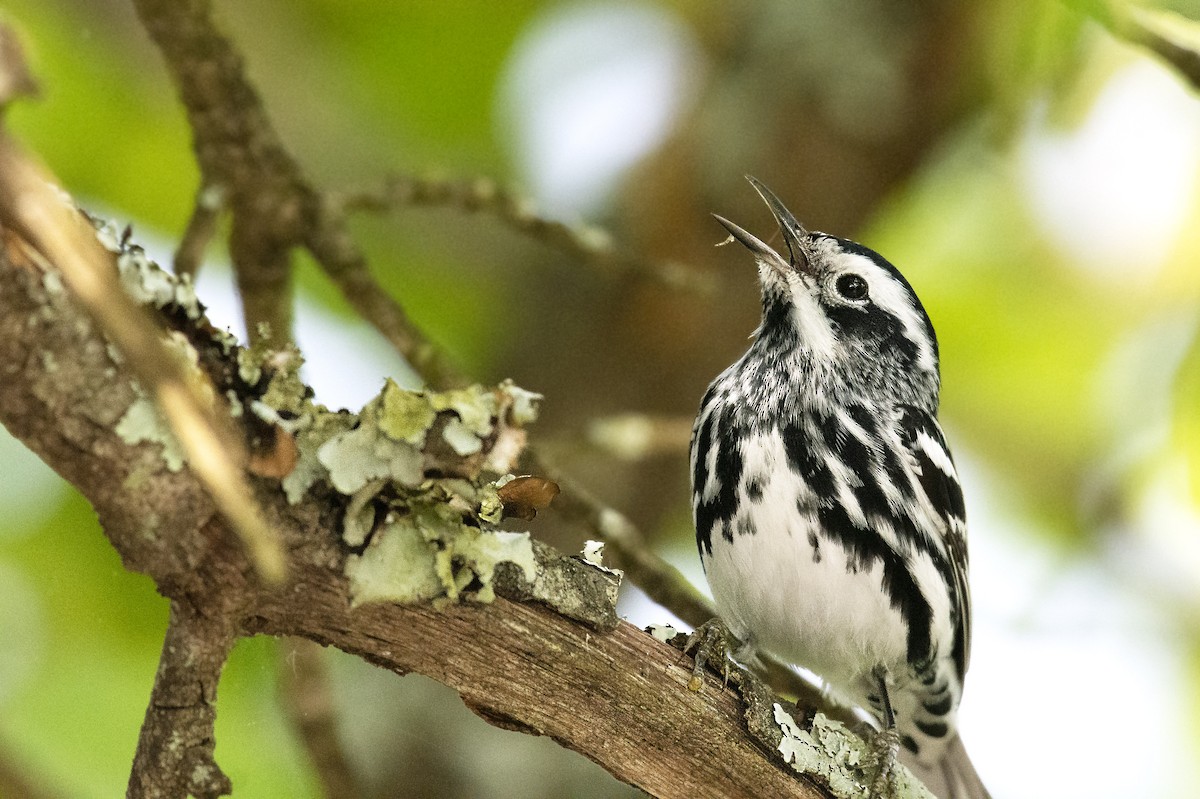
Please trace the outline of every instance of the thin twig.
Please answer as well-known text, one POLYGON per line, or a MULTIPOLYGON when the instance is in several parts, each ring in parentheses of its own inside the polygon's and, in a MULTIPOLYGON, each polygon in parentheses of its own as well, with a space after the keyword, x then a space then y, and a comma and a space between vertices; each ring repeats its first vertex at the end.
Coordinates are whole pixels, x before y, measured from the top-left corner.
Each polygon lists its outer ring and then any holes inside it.
POLYGON ((193 277, 197 274, 205 250, 215 235, 220 214, 225 207, 225 190, 219 184, 201 185, 198 191, 191 216, 174 255, 174 271, 177 276, 188 275, 193 277))
POLYGON ((715 282, 708 276, 677 262, 650 262, 617 249, 609 232, 597 226, 581 222, 569 223, 549 218, 539 213, 533 201, 485 177, 457 180, 443 178, 393 175, 379 188, 348 192, 336 200, 348 211, 391 212, 401 208, 420 207, 448 207, 467 212, 488 214, 508 227, 545 245, 621 276, 649 278, 674 288, 710 295, 715 289, 715 282))
POLYGON ((343 213, 331 202, 321 201, 316 210, 316 222, 307 234, 304 242, 317 261, 360 315, 377 330, 431 387, 438 390, 464 386, 469 382, 454 364, 448 354, 413 324, 401 305, 384 288, 369 270, 365 256, 348 231, 343 213))
POLYGON ((327 799, 355 799, 365 795, 343 752, 337 731, 336 709, 328 666, 325 659, 325 650, 314 642, 299 638, 289 638, 282 643, 279 661, 281 699, 293 726, 300 736, 327 799))
MULTIPOLYGON (((1200 50, 1184 43, 1163 30, 1163 25, 1150 16, 1151 12, 1117 0, 1074 0, 1070 4, 1082 10, 1117 38, 1150 51, 1174 69, 1196 90, 1200 90, 1200 50)), ((1164 19, 1167 12, 1155 11, 1154 16, 1164 19)), ((1187 20, 1195 26, 1195 21, 1187 20)))
MULTIPOLYGON (((315 195, 275 131, 255 89, 246 76, 241 55, 213 23, 210 0, 135 0, 134 4, 141 21, 163 55, 187 112, 203 186, 221 186, 231 211, 230 253, 246 314, 265 323, 277 337, 292 326, 292 268, 290 254, 310 220, 315 195)), ((249 329, 251 341, 257 341, 265 329, 256 324, 249 329)), ((191 217, 203 221, 208 213, 199 207, 191 217)))

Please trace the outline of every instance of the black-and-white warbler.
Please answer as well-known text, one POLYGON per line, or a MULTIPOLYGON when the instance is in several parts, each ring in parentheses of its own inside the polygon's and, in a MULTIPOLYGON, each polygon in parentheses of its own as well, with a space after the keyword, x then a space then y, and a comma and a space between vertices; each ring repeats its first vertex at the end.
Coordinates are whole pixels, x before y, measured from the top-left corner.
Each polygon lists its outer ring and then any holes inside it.
POLYGON ((937 419, 940 382, 938 348, 932 324, 910 284, 890 262, 857 243, 805 229, 767 187, 749 178, 777 220, 785 247, 779 252, 730 221, 716 217, 756 258, 762 294, 762 322, 748 351, 712 383, 702 401, 693 432, 690 454, 697 542, 716 605, 731 634, 743 643, 738 660, 758 650, 809 669, 879 721, 894 758, 896 738, 911 755, 905 757, 941 799, 988 797, 957 735, 955 722, 969 656, 970 622, 964 504, 957 474, 937 419))

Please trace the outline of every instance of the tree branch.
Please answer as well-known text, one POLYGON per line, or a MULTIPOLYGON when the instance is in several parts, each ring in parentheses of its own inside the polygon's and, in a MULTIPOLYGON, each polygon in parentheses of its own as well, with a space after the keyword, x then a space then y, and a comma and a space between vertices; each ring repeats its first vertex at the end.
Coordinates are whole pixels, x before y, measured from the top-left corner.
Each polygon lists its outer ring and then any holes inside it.
MULTIPOLYGON (((277 337, 291 328, 291 249, 305 246, 355 309, 384 336, 432 387, 460 386, 467 383, 440 348, 433 345, 409 321, 403 307, 386 293, 370 273, 365 256, 349 234, 343 212, 310 184, 276 132, 232 42, 214 24, 209 0, 134 0, 139 17, 166 60, 187 112, 203 185, 225 195, 232 218, 230 251, 247 317, 265 321, 277 337)), ((205 219, 204 211, 196 210, 189 228, 205 219)), ((257 340, 260 331, 256 325, 250 329, 251 341, 257 340)))
MULTIPOLYGON (((499 563, 494 580, 496 602, 394 604, 358 599, 347 567, 354 553, 343 538, 345 500, 321 482, 293 504, 275 480, 258 480, 257 499, 288 552, 288 582, 275 588, 255 581, 250 563, 191 471, 168 469, 159 445, 124 441, 113 429, 135 398, 129 374, 112 360, 105 342, 78 314, 70 297, 40 271, 46 265, 23 261, 12 231, 5 231, 0 270, 0 421, 93 502, 108 537, 129 568, 148 574, 173 604, 173 621, 136 773, 149 776, 155 765, 170 772, 159 779, 181 780, 183 761, 165 762, 154 716, 167 708, 186 707, 195 717, 188 745, 203 752, 203 722, 229 635, 298 635, 351 652, 400 674, 417 670, 456 688, 471 707, 491 722, 552 737, 594 759, 616 775, 659 796, 827 795, 783 765, 772 741, 750 738, 735 694, 711 684, 698 694, 685 689, 690 672, 679 664, 678 651, 614 618, 615 586, 609 574, 535 544, 535 580, 511 564, 499 563), (202 657, 195 673, 180 669, 170 656, 181 644, 202 657), (176 690, 190 681, 194 689, 180 700, 176 690)), ((207 359, 225 357, 236 370, 237 350, 204 342, 216 333, 203 322, 176 320, 207 359)), ((779 730, 760 702, 756 725, 779 730)))
POLYGON ((465 180, 450 180, 442 178, 394 175, 385 180, 382 187, 348 192, 333 199, 348 211, 393 212, 399 209, 419 207, 448 207, 471 213, 487 213, 507 227, 533 240, 618 276, 653 280, 671 288, 706 294, 714 293, 716 286, 712 278, 683 264, 650 262, 621 251, 614 245, 611 234, 601 228, 580 222, 569 223, 545 217, 537 212, 532 201, 484 177, 465 180))
POLYGON ((216 693, 220 675, 236 637, 233 627, 226 619, 208 617, 200 610, 184 602, 172 601, 170 617, 149 706, 140 734, 127 793, 128 799, 193 796, 199 799, 211 799, 231 793, 232 785, 213 759, 215 741, 216 693))
MULTIPOLYGON (((21 236, 10 243, 23 248, 25 258, 53 261, 60 271, 56 272, 76 296, 86 314, 105 332, 144 390, 167 421, 177 443, 249 551, 263 579, 282 580, 283 556, 272 530, 264 524, 240 471, 248 456, 228 417, 215 407, 212 388, 202 377, 193 373, 164 341, 152 311, 140 305, 120 285, 137 279, 146 260, 133 258, 114 237, 103 244, 90 222, 52 189, 47 176, 4 131, 0 131, 0 223, 21 236)), ((148 299, 163 300, 156 288, 141 286, 148 299)), ((166 293, 173 302, 179 295, 172 286, 166 293)))

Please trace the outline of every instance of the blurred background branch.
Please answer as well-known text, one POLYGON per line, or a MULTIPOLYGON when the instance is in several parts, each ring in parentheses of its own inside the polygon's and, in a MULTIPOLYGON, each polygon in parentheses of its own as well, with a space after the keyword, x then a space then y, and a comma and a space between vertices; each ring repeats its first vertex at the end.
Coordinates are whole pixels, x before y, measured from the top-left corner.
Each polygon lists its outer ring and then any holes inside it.
POLYGON ((433 177, 393 176, 387 179, 381 189, 346 192, 338 202, 346 211, 398 212, 421 207, 446 207, 473 214, 482 213, 492 215, 506 226, 567 255, 598 267, 618 277, 643 277, 680 290, 710 293, 714 288, 711 278, 680 263, 649 263, 620 251, 614 244, 611 233, 598 227, 581 222, 569 224, 540 215, 532 201, 483 177, 459 181, 433 177))

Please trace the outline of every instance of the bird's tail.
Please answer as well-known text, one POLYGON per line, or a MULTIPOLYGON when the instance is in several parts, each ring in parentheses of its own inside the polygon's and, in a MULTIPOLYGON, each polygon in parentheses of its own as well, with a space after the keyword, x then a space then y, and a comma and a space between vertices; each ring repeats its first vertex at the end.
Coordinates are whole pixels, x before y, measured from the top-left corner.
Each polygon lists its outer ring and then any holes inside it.
POLYGON ((931 766, 913 762, 905 762, 910 769, 938 799, 991 799, 975 769, 965 749, 960 737, 956 734, 948 744, 940 761, 931 766))

